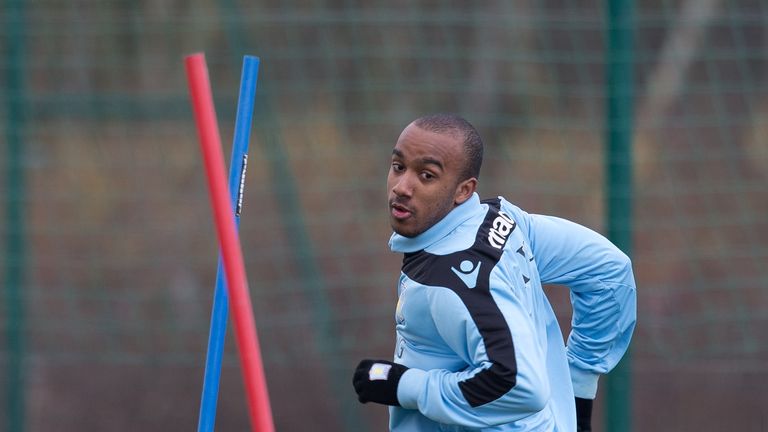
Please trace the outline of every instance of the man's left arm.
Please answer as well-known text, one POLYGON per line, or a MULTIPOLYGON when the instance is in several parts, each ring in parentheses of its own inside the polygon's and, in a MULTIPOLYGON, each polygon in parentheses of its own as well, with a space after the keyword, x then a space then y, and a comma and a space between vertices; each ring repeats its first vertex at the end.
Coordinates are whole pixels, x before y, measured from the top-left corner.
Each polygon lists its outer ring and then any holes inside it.
POLYGON ((569 287, 573 309, 572 329, 567 341, 567 353, 576 398, 592 400, 596 395, 598 378, 615 367, 628 348, 636 320, 636 288, 630 259, 605 237, 581 225, 556 217, 526 214, 526 220, 531 247, 538 268, 542 283, 562 284, 569 287))

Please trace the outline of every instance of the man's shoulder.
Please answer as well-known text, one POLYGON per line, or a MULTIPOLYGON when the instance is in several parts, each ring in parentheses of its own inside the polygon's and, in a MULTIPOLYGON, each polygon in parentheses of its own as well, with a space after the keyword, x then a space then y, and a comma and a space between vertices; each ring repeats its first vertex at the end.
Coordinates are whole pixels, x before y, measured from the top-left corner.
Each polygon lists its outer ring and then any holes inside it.
POLYGON ((503 196, 500 195, 492 198, 485 198, 481 200, 481 203, 491 205, 496 205, 503 210, 512 210, 522 212, 524 211, 521 208, 503 196))
POLYGON ((528 221, 531 215, 523 209, 502 196, 497 196, 496 198, 484 199, 482 201, 483 203, 492 202, 498 202, 498 209, 514 220, 516 224, 526 227, 528 226, 528 221))

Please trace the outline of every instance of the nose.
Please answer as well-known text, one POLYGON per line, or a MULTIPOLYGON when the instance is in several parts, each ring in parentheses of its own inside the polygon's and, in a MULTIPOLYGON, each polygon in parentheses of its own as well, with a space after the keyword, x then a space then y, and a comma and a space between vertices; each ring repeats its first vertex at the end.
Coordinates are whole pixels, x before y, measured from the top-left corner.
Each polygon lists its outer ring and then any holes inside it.
POLYGON ((410 177, 407 173, 403 173, 395 179, 395 181, 392 187, 392 191, 396 196, 401 197, 411 197, 413 189, 412 184, 410 177))

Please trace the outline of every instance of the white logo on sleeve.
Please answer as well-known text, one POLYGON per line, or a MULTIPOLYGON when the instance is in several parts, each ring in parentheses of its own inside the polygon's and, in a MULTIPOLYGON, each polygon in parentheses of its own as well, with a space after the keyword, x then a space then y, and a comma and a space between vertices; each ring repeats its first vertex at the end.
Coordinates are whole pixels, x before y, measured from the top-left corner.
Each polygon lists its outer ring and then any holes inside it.
POLYGON ((499 216, 494 219, 488 234, 488 240, 490 245, 495 248, 501 250, 504 246, 510 233, 516 228, 516 222, 511 217, 502 211, 499 211, 499 216))
POLYGON ((369 371, 369 381, 380 380, 387 380, 389 372, 392 366, 392 365, 380 363, 374 363, 371 367, 369 371))
POLYGON ((476 265, 468 260, 463 260, 460 265, 460 269, 457 270, 455 267, 451 267, 451 269, 464 283, 467 287, 471 289, 476 287, 479 270, 482 262, 478 261, 476 265))

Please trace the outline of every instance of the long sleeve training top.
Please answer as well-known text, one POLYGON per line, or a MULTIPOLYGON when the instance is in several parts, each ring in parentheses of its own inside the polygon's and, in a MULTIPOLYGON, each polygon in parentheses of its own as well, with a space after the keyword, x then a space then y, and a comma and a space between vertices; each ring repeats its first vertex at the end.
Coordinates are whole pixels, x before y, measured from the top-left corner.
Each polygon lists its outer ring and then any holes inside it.
POLYGON ((391 250, 405 254, 398 289, 399 298, 395 315, 397 337, 394 361, 410 368, 402 377, 396 394, 402 407, 390 407, 390 430, 399 432, 422 431, 548 431, 571 432, 576 430, 574 397, 595 398, 598 377, 614 368, 628 347, 635 323, 635 283, 629 258, 599 233, 564 219, 527 213, 502 198, 482 202, 476 194, 425 232, 411 239, 394 233, 390 240, 391 250), (554 313, 541 285, 545 282, 569 286, 573 308, 572 330, 565 345, 554 313))

